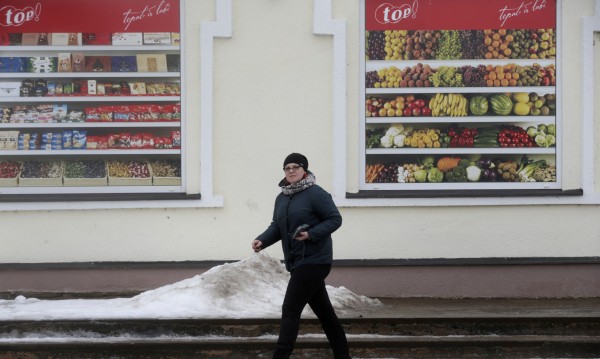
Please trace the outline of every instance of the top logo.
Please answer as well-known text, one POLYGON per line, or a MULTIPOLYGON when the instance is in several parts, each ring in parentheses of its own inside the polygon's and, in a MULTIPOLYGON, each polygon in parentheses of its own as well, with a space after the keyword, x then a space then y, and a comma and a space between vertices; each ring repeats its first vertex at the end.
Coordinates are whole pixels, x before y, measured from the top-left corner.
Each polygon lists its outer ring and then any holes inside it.
POLYGON ((383 24, 398 23, 405 19, 412 18, 416 18, 417 13, 419 4, 418 5, 418 0, 414 0, 413 5, 405 4, 407 3, 397 6, 393 5, 389 3, 384 3, 379 6, 375 11, 375 19, 378 23, 383 24))
POLYGON ((13 6, 5 6, 0 9, 0 25, 7 27, 13 27, 22 25, 27 22, 32 21, 38 21, 41 13, 41 3, 37 3, 35 7, 28 6, 20 9, 13 6))

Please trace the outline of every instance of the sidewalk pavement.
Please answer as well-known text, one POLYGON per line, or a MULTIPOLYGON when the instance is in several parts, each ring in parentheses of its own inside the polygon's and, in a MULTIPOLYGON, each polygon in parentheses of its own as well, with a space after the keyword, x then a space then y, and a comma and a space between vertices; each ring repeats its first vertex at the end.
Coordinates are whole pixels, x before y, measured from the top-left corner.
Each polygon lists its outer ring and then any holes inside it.
POLYGON ((358 317, 373 318, 516 318, 520 317, 527 318, 537 317, 542 318, 552 317, 561 318, 600 318, 600 298, 529 298, 525 299, 515 298, 498 298, 494 299, 482 298, 448 299, 438 298, 379 298, 384 305, 371 311, 356 311, 349 313, 338 313, 340 318, 354 318, 358 317))

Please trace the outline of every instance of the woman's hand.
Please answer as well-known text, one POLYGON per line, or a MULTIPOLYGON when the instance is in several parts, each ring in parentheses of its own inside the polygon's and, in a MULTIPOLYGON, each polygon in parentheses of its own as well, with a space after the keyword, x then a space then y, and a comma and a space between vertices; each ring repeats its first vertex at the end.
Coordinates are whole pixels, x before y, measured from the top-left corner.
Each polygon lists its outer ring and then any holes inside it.
POLYGON ((254 252, 260 252, 262 249, 262 241, 258 240, 254 240, 251 245, 254 252))
POLYGON ((309 233, 306 231, 301 231, 297 237, 294 239, 300 241, 304 241, 309 239, 309 233))

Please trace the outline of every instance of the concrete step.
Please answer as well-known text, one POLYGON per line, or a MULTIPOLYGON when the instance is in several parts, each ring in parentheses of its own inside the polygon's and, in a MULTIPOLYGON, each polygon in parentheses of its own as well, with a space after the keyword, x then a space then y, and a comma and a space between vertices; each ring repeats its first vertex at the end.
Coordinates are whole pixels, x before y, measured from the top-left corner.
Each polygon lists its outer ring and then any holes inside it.
MULTIPOLYGON (((387 301, 385 307, 369 313, 341 315, 341 322, 347 332, 352 358, 600 358, 600 301, 596 299, 559 301, 455 300, 411 300, 387 301)), ((109 359, 254 358, 269 358, 275 345, 279 326, 278 318, 244 318, 240 319, 137 319, 0 321, 0 359, 109 359)), ((308 317, 301 321, 301 331, 293 358, 331 358, 329 346, 316 319, 308 317)))
MULTIPOLYGON (((362 336, 348 335, 352 357, 357 358, 597 358, 600 353, 600 341, 599 337, 583 336, 457 336, 449 337, 427 336, 410 337, 404 336, 362 336)), ((67 341, 58 338, 43 341, 35 340, 0 344, 0 359, 48 359, 52 358, 77 359, 87 358, 91 359, 144 358, 148 359, 203 358, 269 358, 275 343, 276 336, 240 338, 236 337, 127 338, 79 339, 72 338, 67 341)), ((325 337, 301 335, 298 339, 293 358, 330 358, 331 354, 325 337)))
MULTIPOLYGON (((59 358, 163 358, 268 358, 276 342, 279 321, 275 319, 153 320, 135 320, 5 321, 1 323, 0 338, 0 359, 59 358)), ((563 317, 543 318, 347 318, 340 319, 347 333, 352 355, 359 358, 446 358, 451 357, 470 358, 596 358, 600 357, 600 318, 563 317)), ((327 341, 316 319, 304 319, 301 324, 301 332, 295 353, 296 358, 327 358, 331 356, 327 341)))

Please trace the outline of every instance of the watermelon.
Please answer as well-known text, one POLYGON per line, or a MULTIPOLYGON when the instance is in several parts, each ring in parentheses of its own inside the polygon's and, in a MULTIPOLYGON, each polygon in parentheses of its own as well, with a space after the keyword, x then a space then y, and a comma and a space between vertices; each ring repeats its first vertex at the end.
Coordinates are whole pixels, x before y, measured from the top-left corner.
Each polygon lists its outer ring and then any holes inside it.
POLYGON ((492 110, 495 114, 505 116, 510 114, 512 110, 513 104, 511 99, 507 96, 503 94, 498 94, 491 96, 490 101, 492 110))
POLYGON ((471 98, 469 106, 470 110, 472 114, 477 116, 481 116, 486 114, 488 110, 488 101, 486 97, 484 96, 476 96, 472 98, 471 98))

